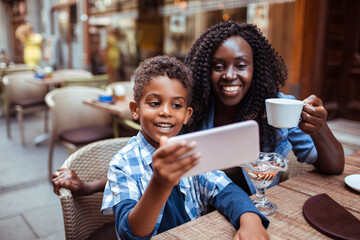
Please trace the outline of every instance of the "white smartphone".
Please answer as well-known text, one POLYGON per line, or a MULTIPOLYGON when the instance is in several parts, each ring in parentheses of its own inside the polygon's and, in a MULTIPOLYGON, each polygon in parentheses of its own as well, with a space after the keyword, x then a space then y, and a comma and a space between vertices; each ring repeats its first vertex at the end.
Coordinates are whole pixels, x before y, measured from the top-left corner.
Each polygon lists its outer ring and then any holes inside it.
POLYGON ((251 120, 241 122, 214 128, 176 136, 169 138, 168 142, 170 143, 185 140, 189 142, 194 140, 197 144, 196 148, 186 155, 196 152, 200 152, 201 156, 199 163, 182 176, 184 177, 193 176, 210 171, 221 170, 241 165, 256 160, 259 156, 260 151, 259 132, 259 127, 256 121, 251 120))

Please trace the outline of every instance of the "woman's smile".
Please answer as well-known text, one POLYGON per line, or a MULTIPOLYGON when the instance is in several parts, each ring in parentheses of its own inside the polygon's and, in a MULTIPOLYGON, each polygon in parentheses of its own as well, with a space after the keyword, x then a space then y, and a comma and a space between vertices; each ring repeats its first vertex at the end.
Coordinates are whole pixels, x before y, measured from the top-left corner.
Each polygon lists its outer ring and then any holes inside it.
POLYGON ((252 50, 249 44, 240 36, 234 36, 224 41, 215 52, 213 58, 211 74, 211 81, 212 89, 222 105, 229 106, 233 106, 238 105, 246 94, 251 85, 253 72, 253 59, 252 50))
POLYGON ((225 85, 220 85, 220 89, 222 90, 223 94, 228 95, 229 97, 238 95, 242 88, 242 84, 236 85, 230 85, 226 84, 228 85, 223 84, 225 85))

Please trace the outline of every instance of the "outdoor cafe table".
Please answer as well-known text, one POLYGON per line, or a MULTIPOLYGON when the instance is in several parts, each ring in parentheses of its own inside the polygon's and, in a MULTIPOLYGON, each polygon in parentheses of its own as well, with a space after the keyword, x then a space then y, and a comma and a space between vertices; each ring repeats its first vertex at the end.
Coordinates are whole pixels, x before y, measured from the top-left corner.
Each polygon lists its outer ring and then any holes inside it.
MULTIPOLYGON (((340 175, 323 175, 314 170, 282 182, 277 186, 271 188, 266 191, 267 198, 277 205, 277 211, 274 215, 268 216, 270 223, 268 230, 271 239, 330 239, 309 225, 303 216, 302 209, 306 200, 312 196, 325 193, 345 208, 358 219, 360 219, 360 193, 346 186, 344 180, 347 175, 360 173, 360 151, 351 155, 345 157, 345 167, 344 172, 340 175)), ((228 240, 234 238, 235 230, 228 220, 216 210, 206 215, 155 236, 151 239, 158 240, 190 240, 215 239, 220 240, 224 239, 228 240)))
POLYGON ((109 112, 113 115, 113 120, 114 136, 118 138, 118 131, 117 122, 121 122, 135 129, 140 129, 140 126, 136 123, 132 121, 132 114, 129 108, 129 103, 133 96, 127 95, 124 101, 116 101, 116 102, 112 104, 101 102, 96 99, 93 99, 87 98, 83 100, 83 103, 90 106, 109 112))
POLYGON ((49 91, 50 90, 54 87, 52 86, 56 86, 60 85, 60 86, 64 83, 64 79, 63 78, 55 77, 49 77, 41 79, 39 78, 34 78, 36 77, 26 80, 28 81, 35 84, 41 85, 45 85, 49 87, 49 91))

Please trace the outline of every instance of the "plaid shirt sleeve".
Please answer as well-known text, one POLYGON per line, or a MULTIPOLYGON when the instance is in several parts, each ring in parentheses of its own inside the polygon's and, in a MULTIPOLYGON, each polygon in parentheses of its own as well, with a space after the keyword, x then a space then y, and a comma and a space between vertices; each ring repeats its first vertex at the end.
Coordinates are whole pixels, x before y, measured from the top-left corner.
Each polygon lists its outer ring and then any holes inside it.
POLYGON ((136 143, 137 145, 136 138, 132 138, 126 146, 122 149, 115 155, 110 163, 108 174, 108 180, 104 191, 103 202, 101 210, 102 214, 114 214, 114 206, 122 200, 129 199, 137 201, 140 199, 141 193, 138 186, 139 177, 142 173, 139 171, 141 163, 140 152, 137 150, 136 143))
POLYGON ((185 209, 189 216, 191 220, 206 214, 211 200, 228 185, 232 181, 221 171, 212 171, 199 175, 180 179, 180 187, 181 191, 185 194, 185 209))

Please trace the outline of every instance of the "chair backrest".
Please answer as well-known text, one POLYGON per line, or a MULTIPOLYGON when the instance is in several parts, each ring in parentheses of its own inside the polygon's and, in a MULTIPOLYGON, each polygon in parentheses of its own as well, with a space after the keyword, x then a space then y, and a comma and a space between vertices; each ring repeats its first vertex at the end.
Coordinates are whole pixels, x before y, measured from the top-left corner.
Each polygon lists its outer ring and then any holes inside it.
POLYGON ((94 75, 90 72, 85 70, 79 69, 62 69, 58 70, 55 70, 52 74, 53 77, 56 78, 63 78, 64 80, 69 79, 74 79, 78 78, 82 79, 87 78, 92 78, 93 76, 94 75))
POLYGON ((68 78, 64 79, 63 87, 64 86, 84 86, 95 87, 105 89, 109 82, 109 76, 106 74, 102 74, 104 75, 95 75, 90 78, 78 78, 80 77, 68 78))
POLYGON ((37 84, 32 83, 26 80, 34 78, 34 73, 30 71, 26 72, 16 72, 8 74, 3 77, 3 83, 5 87, 6 94, 8 103, 10 104, 15 101, 26 99, 35 98, 44 98, 48 91, 48 86, 37 84))
POLYGON ((55 89, 51 91, 46 95, 45 100, 50 109, 51 129, 52 138, 56 139, 59 133, 65 130, 75 128, 91 126, 100 126, 111 125, 111 114, 107 112, 84 104, 83 100, 87 98, 97 99, 100 94, 106 94, 104 90, 97 88, 81 86, 73 86, 71 87, 67 87, 55 89))
POLYGON ((122 85, 125 89, 127 94, 128 93, 132 93, 133 91, 134 83, 130 81, 123 81, 121 82, 115 82, 110 84, 106 87, 106 91, 111 91, 115 88, 116 88, 117 85, 122 85))
MULTIPOLYGON (((88 239, 90 235, 104 224, 110 222, 114 222, 114 215, 101 215, 100 212, 102 201, 103 193, 99 192, 88 196, 72 196, 71 192, 67 189, 60 189, 60 198, 62 206, 65 230, 66 239, 88 239)), ((74 170, 80 178, 85 181, 92 181, 106 176, 109 167, 109 163, 114 155, 127 144, 130 138, 114 138, 116 139, 104 140, 92 143, 81 148, 67 158, 61 168, 69 168, 74 170)))
POLYGON ((24 64, 15 64, 15 65, 7 67, 3 69, 2 68, 1 75, 2 77, 8 74, 19 72, 27 72, 25 71, 34 72, 35 70, 36 69, 32 66, 31 66, 24 64))

